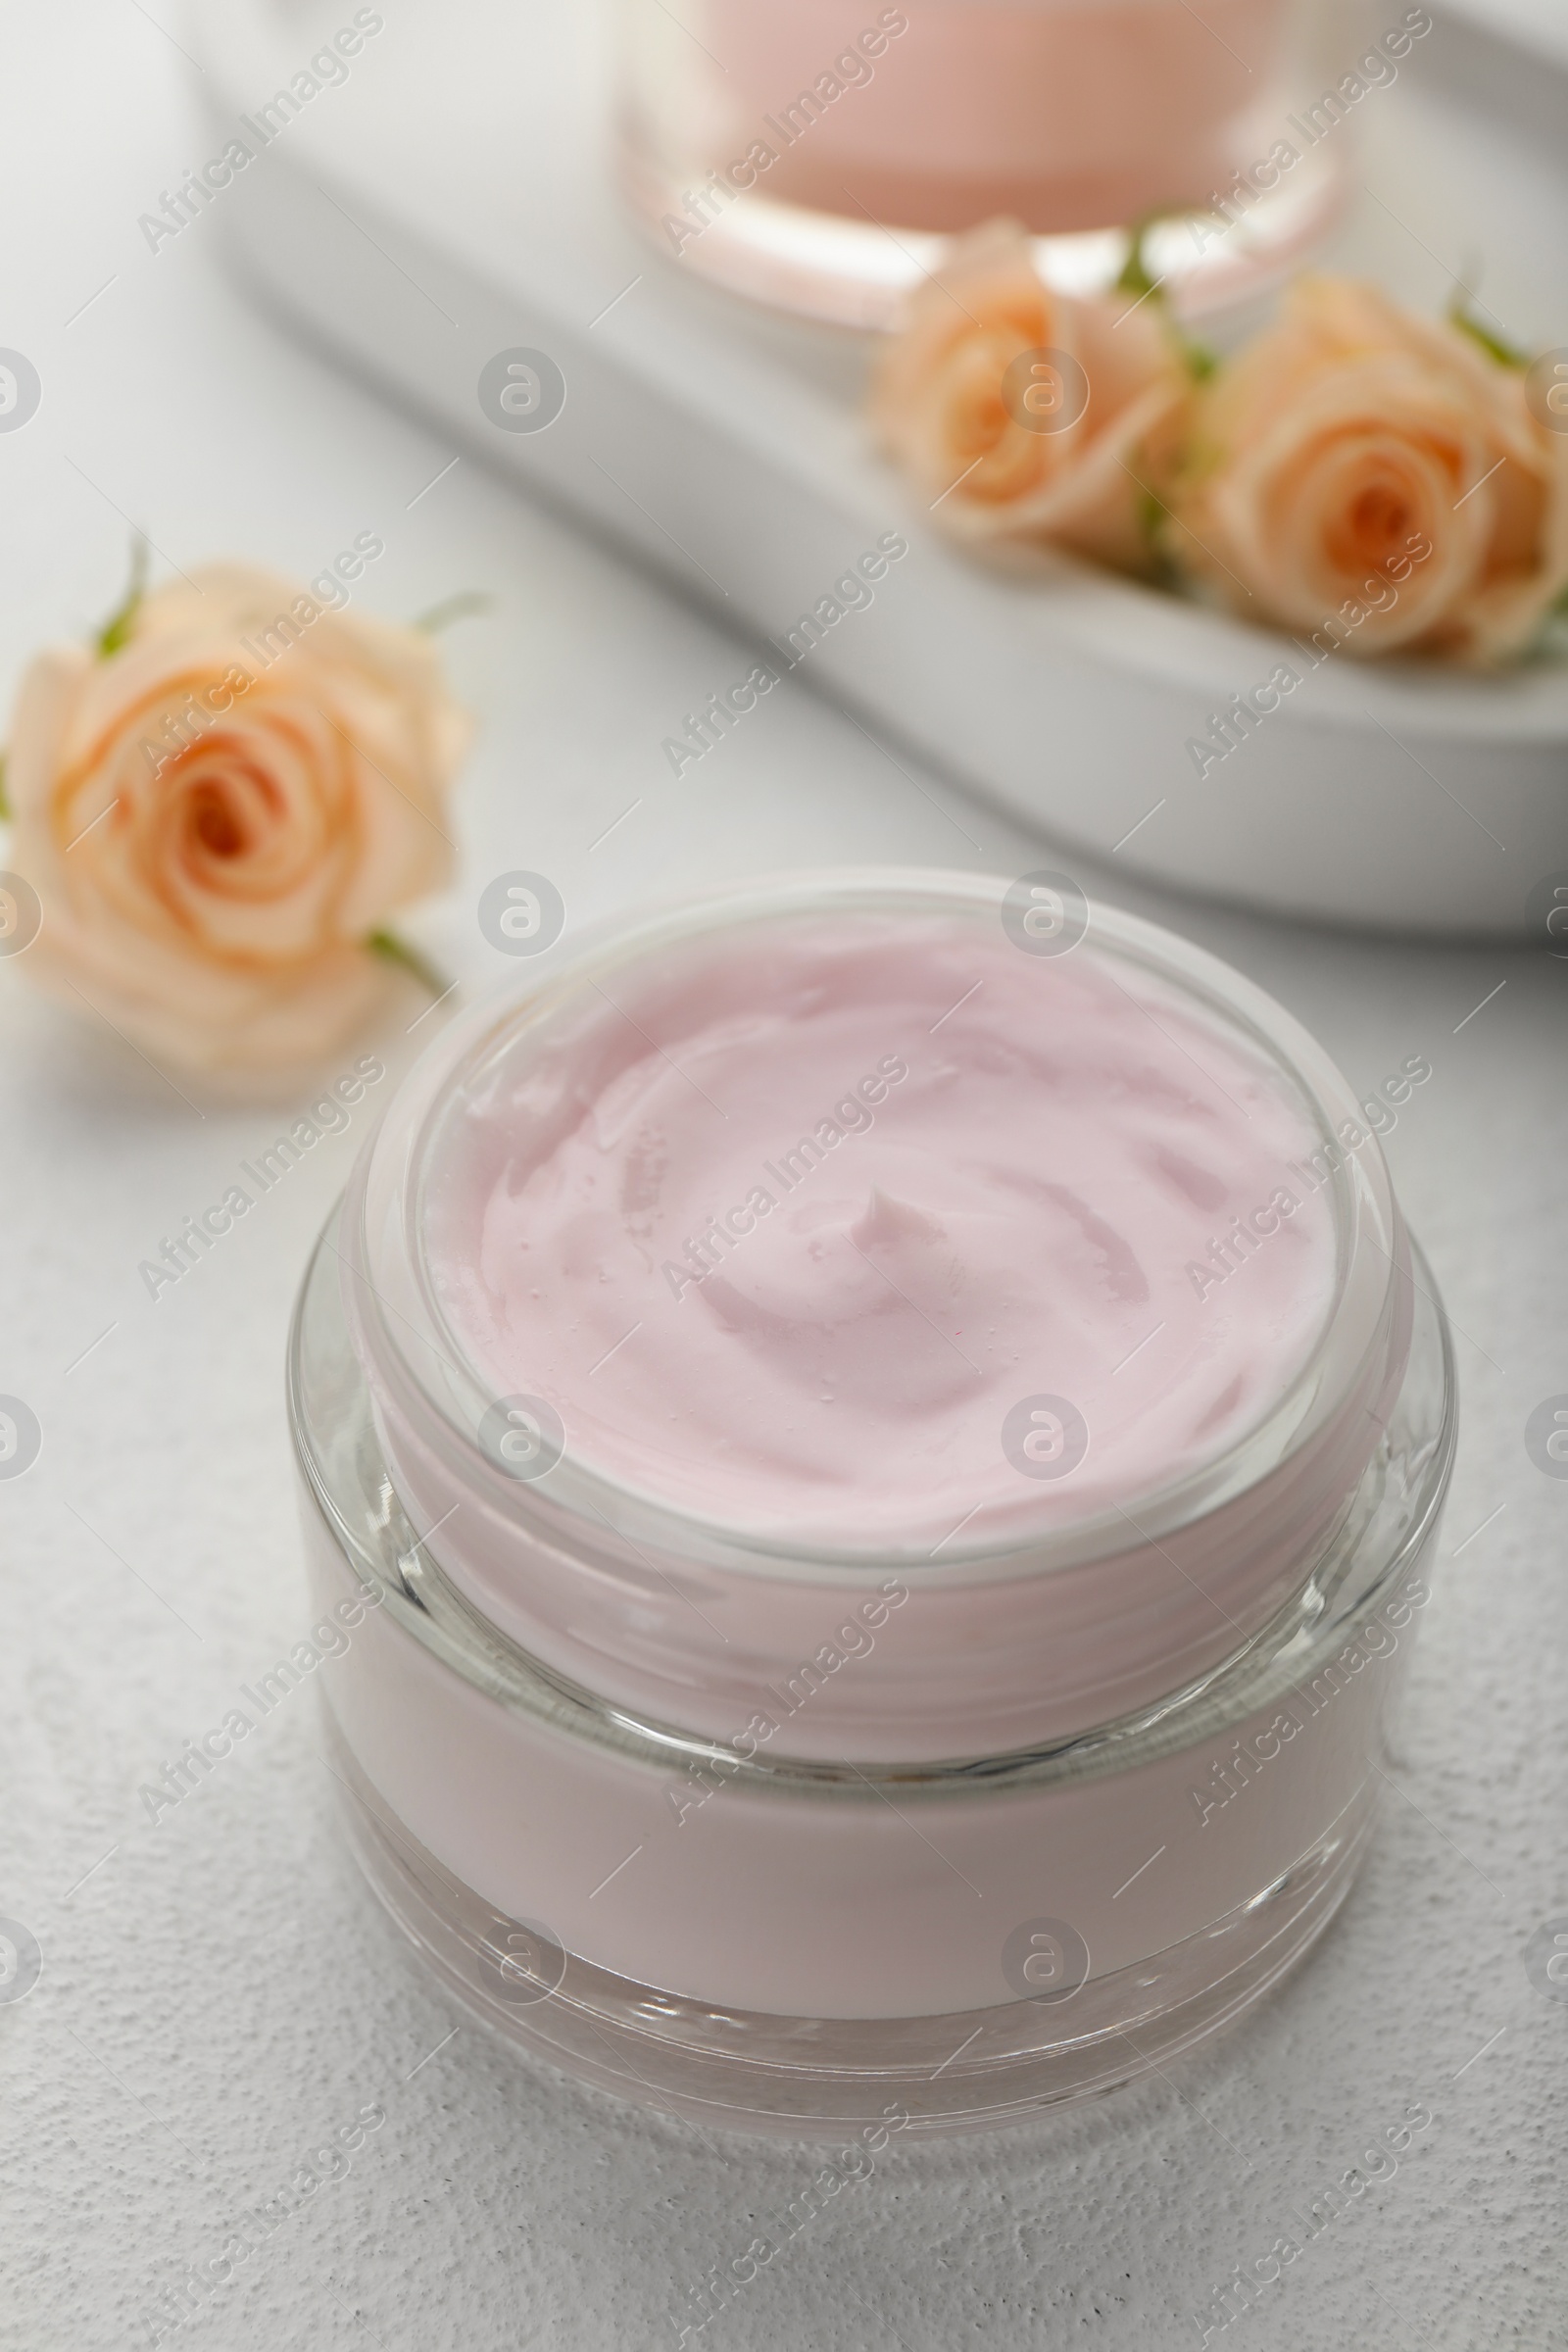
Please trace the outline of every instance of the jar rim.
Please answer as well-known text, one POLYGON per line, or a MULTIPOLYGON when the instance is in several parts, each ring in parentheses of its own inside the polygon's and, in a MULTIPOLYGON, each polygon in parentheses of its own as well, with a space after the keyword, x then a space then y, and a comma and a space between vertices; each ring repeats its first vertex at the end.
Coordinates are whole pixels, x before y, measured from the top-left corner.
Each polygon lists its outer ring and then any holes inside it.
POLYGON ((764 920, 822 912, 1000 914, 1011 884, 1002 876, 935 868, 871 866, 784 872, 663 903, 632 926, 617 918, 591 925, 529 990, 508 986, 473 1006, 426 1049, 395 1100, 406 1115, 382 1118, 356 1170, 346 1230, 358 1340, 402 1411, 414 1414, 450 1474, 519 1523, 595 1542, 603 1535, 771 1580, 827 1581, 850 1589, 917 1564, 922 1586, 1049 1574, 1174 1536, 1250 1491, 1305 1449, 1358 1390, 1386 1333, 1406 1251, 1402 1225, 1376 1134, 1352 1152, 1339 1138, 1360 1107, 1331 1057, 1288 1011, 1225 962, 1156 924, 1085 897, 1084 944, 1142 969, 1243 1038, 1291 1088, 1328 1152, 1336 1259, 1332 1289, 1312 1347, 1280 1394, 1215 1454, 1148 1490, 1058 1525, 926 1546, 778 1539, 684 1508, 565 1453, 540 1481, 507 1479, 482 1452, 475 1432, 494 1396, 463 1354, 434 1291, 423 1244, 425 1189, 441 1119, 474 1074, 593 983, 662 949, 764 920))

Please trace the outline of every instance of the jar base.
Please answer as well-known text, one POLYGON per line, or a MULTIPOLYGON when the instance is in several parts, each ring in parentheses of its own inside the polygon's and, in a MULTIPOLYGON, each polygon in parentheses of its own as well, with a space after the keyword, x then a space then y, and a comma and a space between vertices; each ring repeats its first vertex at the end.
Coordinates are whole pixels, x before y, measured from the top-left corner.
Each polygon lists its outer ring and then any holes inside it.
POLYGON ((808 2019, 726 2009, 636 1983, 568 1954, 555 1985, 497 1966, 512 1922, 455 1877, 389 1812, 323 1705, 332 1769, 344 1793, 340 1811, 351 1851, 382 1907, 430 1968, 468 2010, 510 2041, 570 2076, 700 2125, 808 2140, 838 2138, 903 2110, 910 2138, 993 2129, 1108 2092, 1156 2071, 1250 2009, 1311 1947, 1345 1900, 1370 1840, 1377 1792, 1371 1777, 1314 1845, 1246 1906, 1150 1960, 1090 1981, 1067 2002, 1021 2001, 948 2015, 877 2019, 808 2019))
MULTIPOLYGON (((693 221, 684 206, 693 172, 672 172, 631 129, 623 151, 623 180, 634 214, 659 249, 712 284, 770 308, 846 328, 889 331, 899 326, 907 295, 940 266, 950 235, 781 202, 755 189, 718 215, 693 221)), ((1184 318, 1207 318, 1270 291, 1303 264, 1327 237, 1342 210, 1347 181, 1339 159, 1309 152, 1295 172, 1232 221, 1200 205, 1162 219, 1146 231, 1145 258, 1184 318)), ((1035 235, 1034 258, 1042 278, 1060 293, 1084 296, 1113 288, 1130 253, 1133 231, 1123 224, 1035 235)))

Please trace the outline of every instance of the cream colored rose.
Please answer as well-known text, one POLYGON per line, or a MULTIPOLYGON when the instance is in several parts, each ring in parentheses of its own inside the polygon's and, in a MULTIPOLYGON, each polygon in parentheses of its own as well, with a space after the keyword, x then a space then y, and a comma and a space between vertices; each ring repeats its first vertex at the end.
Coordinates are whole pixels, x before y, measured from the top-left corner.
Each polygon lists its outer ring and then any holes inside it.
POLYGON ((93 1005, 159 1064, 193 1072, 274 1077, 312 1068, 362 1025, 396 976, 364 943, 393 912, 446 882, 452 866, 445 802, 467 734, 428 637, 323 604, 289 582, 248 566, 215 564, 144 598, 122 648, 106 658, 74 646, 43 651, 24 673, 14 716, 6 781, 16 825, 6 861, 35 888, 43 922, 24 965, 69 1004, 93 1005))
POLYGON ((1128 569, 1147 569, 1151 555, 1144 483, 1162 479, 1191 389, 1187 367, 1153 305, 1129 298, 1073 299, 1046 287, 1034 269, 1029 237, 1017 223, 999 220, 961 239, 911 301, 906 322, 882 355, 871 394, 871 416, 889 452, 916 481, 944 524, 968 540, 1010 538, 1052 542, 1128 569), (1008 369, 1037 350, 1064 354, 1069 365, 1032 384, 1026 367, 1008 382, 1008 369), (1054 406, 1070 423, 1049 431, 1054 406))
POLYGON ((1178 498, 1174 548, 1182 564, 1243 615, 1309 631, 1338 615, 1346 652, 1364 655, 1407 648, 1484 664, 1521 650, 1568 580, 1568 437, 1546 432, 1529 413, 1521 373, 1492 359, 1458 328, 1415 319, 1374 288, 1325 275, 1299 279, 1286 297, 1279 321, 1206 387, 1196 422, 1193 467, 1178 498))

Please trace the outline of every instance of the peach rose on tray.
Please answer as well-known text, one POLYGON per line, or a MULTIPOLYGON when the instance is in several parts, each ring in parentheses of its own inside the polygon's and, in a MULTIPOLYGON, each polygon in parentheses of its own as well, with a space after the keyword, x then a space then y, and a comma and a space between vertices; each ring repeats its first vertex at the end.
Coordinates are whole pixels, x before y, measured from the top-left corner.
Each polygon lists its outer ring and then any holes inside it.
POLYGON ((1529 412, 1522 371, 1494 356, 1457 325, 1417 319, 1372 286, 1322 275, 1302 277, 1287 293, 1278 322, 1210 381, 1198 404, 1192 464, 1176 496, 1172 547, 1185 570, 1242 615, 1302 631, 1341 617, 1346 651, 1365 655, 1404 649, 1485 665, 1521 652, 1568 582, 1568 437, 1548 432, 1529 412))
POLYGON ((453 861, 444 809, 468 727, 446 688, 430 638, 326 603, 287 580, 246 565, 215 564, 128 604, 92 649, 66 645, 37 654, 18 690, 6 775, 15 827, 6 861, 37 892, 42 919, 24 967, 69 1004, 93 1006, 157 1064, 202 1076, 270 1082, 311 1070, 363 1025, 397 980, 389 940, 371 944, 391 914, 447 882, 453 861))
POLYGON ((1018 223, 997 220, 960 240, 911 299, 906 323, 880 358, 871 393, 871 418, 889 452, 922 489, 945 526, 970 541, 1030 540, 1054 543, 1128 570, 1151 567, 1147 486, 1169 470, 1191 390, 1191 372, 1158 308, 1124 294, 1078 300, 1048 288, 1034 269, 1030 238, 1018 223))

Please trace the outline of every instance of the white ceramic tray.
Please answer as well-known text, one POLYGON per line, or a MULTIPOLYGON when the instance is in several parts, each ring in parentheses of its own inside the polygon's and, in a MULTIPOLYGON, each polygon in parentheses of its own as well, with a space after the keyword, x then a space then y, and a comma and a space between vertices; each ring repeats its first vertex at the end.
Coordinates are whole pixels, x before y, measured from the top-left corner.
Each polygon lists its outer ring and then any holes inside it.
MULTIPOLYGON (((453 445, 611 533, 743 631, 777 640, 884 531, 901 530, 911 552, 801 663, 796 674, 1063 845, 1078 845, 1179 887, 1330 920, 1465 934, 1522 932, 1532 890, 1568 867, 1568 666, 1542 666, 1494 682, 1337 660, 1317 671, 1244 747, 1200 779, 1185 745, 1228 698, 1265 677, 1279 655, 1270 634, 1078 566, 1019 585, 982 570, 950 545, 869 446, 857 408, 866 347, 854 333, 786 322, 710 291, 643 242, 621 213, 609 153, 603 25, 589 0, 452 0, 422 8, 388 0, 340 85, 322 88, 215 201, 203 226, 222 234, 245 279, 334 352, 441 423, 453 445), (498 353, 543 351, 564 377, 564 408, 546 430, 503 430, 480 404, 479 377, 498 353)), ((1361 109, 1356 197, 1333 257, 1438 310, 1457 270, 1485 262, 1485 302, 1527 344, 1568 343, 1568 49, 1551 31, 1510 30, 1449 2, 1392 88, 1373 91, 1361 109)), ((355 14, 343 0, 233 0, 191 23, 214 153, 355 14)))

